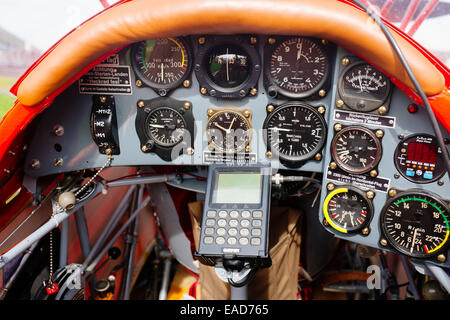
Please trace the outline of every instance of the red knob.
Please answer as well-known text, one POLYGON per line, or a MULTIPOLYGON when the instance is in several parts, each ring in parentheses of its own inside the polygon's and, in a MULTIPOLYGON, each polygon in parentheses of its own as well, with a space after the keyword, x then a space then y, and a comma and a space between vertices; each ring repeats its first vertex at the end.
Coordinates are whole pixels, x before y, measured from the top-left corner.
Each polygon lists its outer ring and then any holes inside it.
POLYGON ((50 295, 57 293, 59 291, 59 287, 57 283, 51 282, 53 283, 49 283, 46 288, 47 294, 50 295))

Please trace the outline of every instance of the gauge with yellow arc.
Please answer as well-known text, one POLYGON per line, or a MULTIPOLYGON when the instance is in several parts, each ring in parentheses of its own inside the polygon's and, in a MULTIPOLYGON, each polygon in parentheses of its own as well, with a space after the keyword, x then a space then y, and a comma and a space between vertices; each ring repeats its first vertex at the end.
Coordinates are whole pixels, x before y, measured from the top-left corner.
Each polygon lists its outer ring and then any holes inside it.
POLYGON ((365 235, 369 232, 367 227, 373 215, 373 206, 371 201, 367 197, 365 192, 353 186, 342 186, 330 192, 325 199, 323 206, 323 212, 328 225, 341 233, 353 233, 360 232, 365 235))

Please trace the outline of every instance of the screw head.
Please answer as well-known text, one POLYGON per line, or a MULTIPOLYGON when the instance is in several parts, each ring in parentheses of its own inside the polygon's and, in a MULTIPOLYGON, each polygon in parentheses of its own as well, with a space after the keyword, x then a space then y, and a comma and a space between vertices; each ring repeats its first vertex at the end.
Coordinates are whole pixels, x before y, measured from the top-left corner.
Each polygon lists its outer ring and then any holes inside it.
POLYGON ((361 233, 364 235, 368 235, 370 233, 370 229, 367 227, 363 229, 362 229, 361 233))
POLYGON ((107 99, 105 96, 101 96, 100 98, 100 102, 103 103, 105 103, 107 99))
POLYGON ((332 169, 333 170, 337 168, 337 164, 335 162, 331 162, 329 166, 331 170, 332 169))
POLYGON ((139 108, 141 108, 145 106, 145 105, 144 101, 140 100, 137 105, 138 105, 139 108))
POLYGON ((376 194, 372 191, 371 190, 367 191, 366 195, 368 199, 373 199, 375 195, 376 194))
POLYGON ((205 37, 199 37, 198 39, 198 43, 202 45, 205 44, 206 40, 205 37))
POLYGON ((386 239, 385 240, 384 238, 380 240, 380 244, 383 246, 387 246, 388 243, 386 239))
POLYGON ((190 102, 185 102, 183 106, 185 108, 183 109, 189 110, 191 107, 192 106, 190 102))
POLYGON ((270 112, 271 112, 275 109, 273 105, 268 105, 266 108, 267 111, 270 112))
POLYGON ((342 108, 344 105, 344 104, 343 100, 340 100, 340 99, 336 101, 336 105, 338 108, 342 108))
POLYGON ((250 95, 254 96, 257 94, 258 90, 255 88, 251 88, 250 91, 250 95))
POLYGON ((446 261, 446 256, 443 254, 441 254, 437 256, 437 260, 440 262, 442 262, 442 263, 446 261))
POLYGON ((32 159, 30 163, 31 168, 35 170, 39 169, 40 167, 40 161, 37 159, 32 159))
POLYGON ((379 128, 376 132, 376 137, 378 138, 382 138, 384 135, 384 131, 380 129, 379 128))
POLYGON ((317 110, 320 114, 326 113, 325 112, 326 110, 324 106, 319 106, 317 110))
POLYGON ((183 86, 186 88, 189 88, 191 85, 191 81, 190 80, 186 80, 183 82, 183 86))
POLYGON ((320 97, 324 97, 326 95, 326 91, 322 89, 318 92, 318 94, 320 97))
POLYGON ((271 37, 271 38, 268 39, 268 43, 271 45, 275 44, 276 43, 276 39, 271 37))
POLYGON ((444 181, 443 180, 439 180, 437 184, 440 186, 444 185, 444 181))
POLYGON ((373 169, 375 170, 371 170, 370 173, 369 173, 371 177, 376 177, 378 174, 377 170, 373 169))
POLYGON ((247 145, 245 148, 245 152, 247 152, 247 153, 251 151, 251 149, 250 145, 247 145))
POLYGON ((321 39, 321 43, 324 45, 327 45, 328 44, 328 40, 323 39, 322 41, 321 39))
POLYGON ((255 37, 250 37, 250 43, 253 45, 257 43, 257 38, 255 37))
POLYGON ((334 184, 330 183, 328 184, 327 185, 327 190, 330 191, 334 190, 335 187, 334 184))
POLYGON ((342 65, 344 66, 348 66, 350 62, 351 61, 347 58, 343 58, 341 61, 342 65))
POLYGON ((266 153, 266 157, 268 158, 272 158, 272 156, 273 156, 271 151, 267 151, 266 153))
POLYGON ((63 159, 61 157, 57 157, 59 158, 56 158, 54 162, 54 166, 59 167, 61 167, 63 164, 63 159))
POLYGON ((207 110, 207 114, 208 116, 212 116, 214 114, 214 110, 212 108, 208 108, 207 110))
POLYGON ((397 194, 397 190, 395 189, 391 189, 388 191, 388 195, 391 197, 395 197, 397 194))
POLYGON ((316 161, 320 161, 322 158, 322 154, 321 153, 317 153, 314 158, 315 158, 316 161))
POLYGON ((148 150, 147 146, 145 145, 144 144, 141 148, 141 149, 143 152, 147 152, 148 150))
POLYGON ((186 152, 188 153, 186 154, 192 155, 194 153, 194 149, 190 147, 188 148, 187 148, 186 152))
POLYGON ((342 130, 342 124, 338 123, 337 123, 334 125, 334 129, 336 132, 342 130))
POLYGON ((328 221, 325 219, 323 219, 323 224, 324 226, 328 226, 328 221))
POLYGON ((135 84, 136 84, 137 87, 141 87, 143 84, 141 80, 136 80, 135 84))
POLYGON ((243 115, 247 118, 249 118, 251 115, 251 111, 247 109, 246 108, 243 112, 243 115))
POLYGON ((60 125, 55 125, 53 128, 53 134, 54 132, 55 136, 59 136, 57 137, 64 135, 64 127, 60 125))
POLYGON ((200 92, 202 95, 206 95, 207 93, 207 89, 206 88, 202 88, 201 87, 200 92))
POLYGON ((386 113, 387 113, 387 108, 384 106, 380 106, 378 109, 378 113, 382 115, 386 113))

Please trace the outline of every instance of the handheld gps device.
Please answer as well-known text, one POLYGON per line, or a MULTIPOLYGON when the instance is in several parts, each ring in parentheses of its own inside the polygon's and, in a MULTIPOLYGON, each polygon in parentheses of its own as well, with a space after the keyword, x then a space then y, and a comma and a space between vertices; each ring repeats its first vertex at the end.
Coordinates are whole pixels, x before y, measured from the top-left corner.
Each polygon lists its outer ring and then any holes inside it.
POLYGON ((271 167, 266 165, 234 166, 214 164, 209 167, 207 186, 201 229, 199 248, 196 255, 203 264, 214 265, 218 262, 236 259, 250 261, 259 266, 264 263, 264 259, 269 260, 268 251, 268 232, 271 184, 271 167))

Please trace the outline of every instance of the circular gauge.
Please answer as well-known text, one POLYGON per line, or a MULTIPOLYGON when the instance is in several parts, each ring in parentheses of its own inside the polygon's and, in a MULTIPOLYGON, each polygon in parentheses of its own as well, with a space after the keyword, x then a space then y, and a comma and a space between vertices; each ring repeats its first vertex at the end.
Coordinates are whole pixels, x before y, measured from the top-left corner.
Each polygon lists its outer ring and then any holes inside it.
POLYGON ((274 157, 278 157, 286 166, 291 167, 300 166, 304 161, 313 157, 319 152, 325 143, 326 133, 326 124, 323 118, 314 107, 298 102, 293 102, 281 105, 268 115, 264 123, 263 127, 267 132, 265 138, 267 147, 274 157))
POLYGON ((149 135, 155 142, 157 144, 161 146, 168 147, 173 146, 177 144, 182 140, 186 125, 185 121, 181 114, 174 110, 170 108, 166 108, 162 107, 154 110, 149 114, 146 120, 146 128, 149 135))
POLYGON ((291 98, 301 98, 309 96, 321 89, 325 82, 329 72, 329 61, 325 50, 319 42, 308 38, 297 37, 285 40, 277 45, 266 60, 267 62, 265 72, 270 84, 268 89, 269 95, 273 96, 278 93, 291 98))
POLYGON ((349 173, 358 174, 366 173, 374 168, 378 163, 381 158, 382 149, 380 141, 372 131, 362 127, 350 126, 343 129, 336 134, 332 142, 332 155, 337 165, 343 170, 349 173))
POLYGON ((251 124, 247 117, 240 113, 239 112, 227 109, 228 110, 221 110, 211 115, 207 122, 206 133, 209 144, 209 149, 225 153, 237 153, 245 150, 249 143, 251 138, 251 124))
POLYGON ((183 39, 179 38, 163 38, 159 39, 149 40, 139 42, 134 45, 131 54, 131 58, 133 66, 138 78, 148 86, 156 90, 161 96, 165 96, 168 90, 175 88, 180 85, 188 77, 191 64, 190 53, 183 39))
POLYGON ((248 78, 250 73, 251 61, 247 53, 239 46, 232 44, 224 44, 212 48, 208 55, 207 59, 205 60, 207 73, 213 83, 222 88, 234 88, 239 86, 245 82, 248 78))
POLYGON ((364 192, 354 187, 347 186, 336 189, 329 193, 324 202, 323 209, 324 215, 328 223, 336 230, 343 233, 356 232, 363 230, 369 223, 373 213, 373 207, 371 202, 367 198, 364 192))
POLYGON ((339 82, 339 93, 342 99, 347 106, 355 111, 366 112, 372 111, 378 108, 385 102, 389 95, 391 85, 388 77, 376 68, 367 63, 358 63, 350 66, 343 74, 339 82))
POLYGON ((438 141, 434 136, 426 134, 419 134, 408 137, 398 144, 394 156, 394 160, 397 170, 408 180, 417 183, 429 183, 438 180, 445 172, 444 160, 442 156, 442 151, 438 145, 438 141))
POLYGON ((424 258, 438 254, 443 251, 447 244, 450 232, 450 228, 448 220, 449 216, 449 211, 448 207, 444 202, 429 194, 421 191, 400 194, 388 201, 382 210, 381 215, 381 224, 384 235, 387 241, 396 249, 406 255, 419 258, 424 258))

